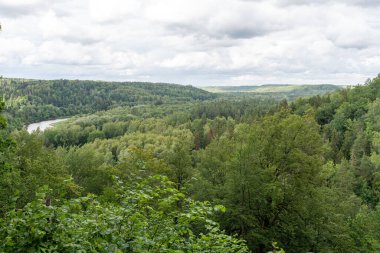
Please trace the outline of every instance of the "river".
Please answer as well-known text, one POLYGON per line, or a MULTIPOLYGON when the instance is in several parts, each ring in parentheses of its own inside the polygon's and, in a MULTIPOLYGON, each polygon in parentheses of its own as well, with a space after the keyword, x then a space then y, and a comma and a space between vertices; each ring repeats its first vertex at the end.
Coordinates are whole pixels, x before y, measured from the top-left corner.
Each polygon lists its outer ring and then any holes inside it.
POLYGON ((37 123, 33 123, 27 126, 27 130, 30 134, 38 129, 41 131, 43 131, 54 126, 55 123, 61 122, 66 120, 68 119, 58 119, 54 120, 42 121, 37 123))

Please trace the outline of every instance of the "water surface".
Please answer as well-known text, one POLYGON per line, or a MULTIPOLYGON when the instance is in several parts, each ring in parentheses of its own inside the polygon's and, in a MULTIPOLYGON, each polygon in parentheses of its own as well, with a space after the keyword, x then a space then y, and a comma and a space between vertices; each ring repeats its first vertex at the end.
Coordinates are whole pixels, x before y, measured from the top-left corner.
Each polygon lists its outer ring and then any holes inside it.
POLYGON ((42 121, 37 123, 33 123, 27 126, 27 130, 30 134, 31 133, 37 130, 38 128, 40 131, 44 131, 49 128, 53 127, 55 123, 61 122, 66 120, 68 119, 58 119, 54 120, 42 121))

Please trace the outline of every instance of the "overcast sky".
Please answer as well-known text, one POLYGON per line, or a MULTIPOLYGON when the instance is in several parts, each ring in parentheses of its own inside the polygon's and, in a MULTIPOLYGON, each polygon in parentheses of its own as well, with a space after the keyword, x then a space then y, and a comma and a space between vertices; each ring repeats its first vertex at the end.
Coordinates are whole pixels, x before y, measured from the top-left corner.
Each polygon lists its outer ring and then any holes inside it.
POLYGON ((0 0, 0 20, 2 27, 0 34, 0 76, 50 79, 54 78, 169 82, 199 86, 216 85, 255 85, 269 83, 310 83, 357 84, 377 75, 380 71, 380 0, 350 0, 338 1, 316 0, 139 0, 0 0))

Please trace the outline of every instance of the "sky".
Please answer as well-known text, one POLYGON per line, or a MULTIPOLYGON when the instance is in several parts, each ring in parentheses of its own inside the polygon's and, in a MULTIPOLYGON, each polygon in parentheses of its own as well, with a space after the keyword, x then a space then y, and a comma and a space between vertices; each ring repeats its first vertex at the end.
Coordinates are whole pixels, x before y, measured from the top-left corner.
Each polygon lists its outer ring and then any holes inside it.
POLYGON ((167 82, 200 86, 278 84, 310 84, 329 83, 342 85, 364 83, 367 78, 375 77, 380 71, 380 0, 350 0, 338 1, 316 0, 41 0, 0 0, 0 21, 2 28, 0 35, 0 76, 45 79, 83 79, 125 81, 167 82))

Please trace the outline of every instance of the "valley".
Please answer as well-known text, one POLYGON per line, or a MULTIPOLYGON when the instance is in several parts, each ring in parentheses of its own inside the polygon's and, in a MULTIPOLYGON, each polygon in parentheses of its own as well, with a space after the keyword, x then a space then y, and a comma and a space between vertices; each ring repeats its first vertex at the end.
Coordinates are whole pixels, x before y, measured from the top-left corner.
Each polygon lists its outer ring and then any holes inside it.
MULTIPOLYGON (((212 252, 265 252, 275 249, 296 252, 312 251, 323 252, 350 249, 354 252, 364 249, 368 252, 377 250, 378 210, 380 197, 378 188, 379 148, 379 114, 380 78, 375 78, 365 85, 330 90, 316 88, 317 95, 303 94, 288 101, 282 96, 270 96, 278 91, 265 87, 257 88, 260 96, 244 96, 231 92, 213 93, 189 86, 167 84, 95 82, 91 81, 6 79, 2 78, 3 115, 8 123, 1 132, 1 191, 9 193, 0 197, 2 216, 0 238, 9 242, 0 247, 4 252, 17 248, 29 249, 32 243, 71 249, 91 249, 84 245, 69 246, 71 242, 102 243, 95 250, 117 247, 123 251, 134 251, 156 247, 154 251, 198 247, 200 253, 204 247, 214 247, 212 252), (32 132, 22 126, 49 126, 59 121, 55 126, 32 132), (45 223, 38 217, 44 217, 51 222, 45 223), (66 232, 55 229, 59 224, 66 232), (74 234, 71 238, 65 237, 66 233, 74 234), (92 226, 94 218, 99 227, 92 226), (112 237, 104 236, 111 230, 112 237), (210 240, 216 242, 212 246, 208 244, 210 240)), ((283 86, 280 93, 294 91, 283 86)))

